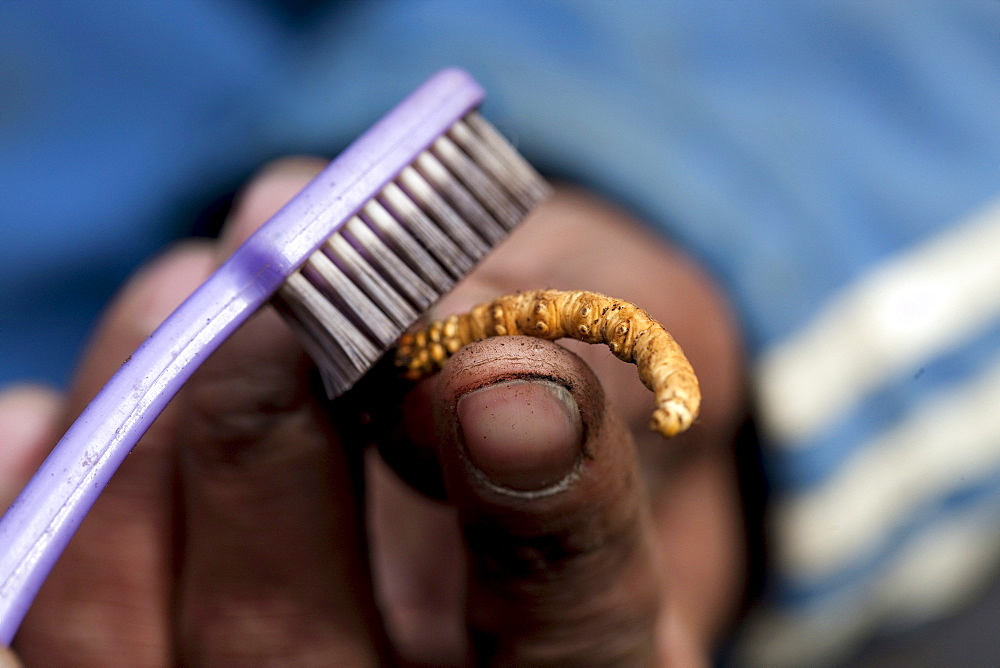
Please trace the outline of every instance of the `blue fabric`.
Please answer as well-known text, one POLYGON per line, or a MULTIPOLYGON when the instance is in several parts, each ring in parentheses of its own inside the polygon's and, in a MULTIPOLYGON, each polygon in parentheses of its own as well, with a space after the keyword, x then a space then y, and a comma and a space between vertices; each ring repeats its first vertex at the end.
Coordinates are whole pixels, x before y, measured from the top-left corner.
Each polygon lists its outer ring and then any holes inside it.
POLYGON ((62 383, 71 364, 65 352, 85 329, 86 313, 69 314, 61 327, 28 309, 26 295, 42 287, 45 304, 99 304, 122 275, 140 259, 185 228, 182 205, 205 193, 205 184, 232 185, 264 159, 288 151, 332 152, 430 72, 449 63, 469 68, 491 91, 486 113, 514 133, 534 160, 621 197, 692 249, 715 271, 734 295, 755 350, 795 329, 827 295, 877 259, 924 236, 995 193, 1000 121, 991 111, 1000 102, 995 35, 1000 23, 995 7, 982 3, 921 4, 902 13, 895 4, 829 3, 634 3, 626 13, 603 3, 348 3, 317 14, 313 23, 295 28, 283 23, 267 4, 183 0, 169 3, 4 3, 0 6, 6 109, 0 130, 0 180, 7 196, 1 222, 11 242, 5 247, 3 351, 16 351, 4 362, 0 382, 33 376, 62 383))
MULTIPOLYGON (((94 315, 131 268, 169 240, 187 233, 198 206, 234 187, 264 160, 289 152, 334 153, 434 70, 451 64, 469 69, 489 91, 485 112, 539 167, 599 189, 633 208, 706 264, 732 297, 754 358, 793 335, 847 284, 900 251, 927 240, 1000 193, 1000 4, 980 2, 899 3, 823 2, 640 2, 570 1, 321 3, 296 21, 274 2, 172 0, 168 2, 0 3, 0 226, 7 242, 0 248, 0 385, 21 379, 65 383, 94 315)), ((920 385, 897 378, 797 452, 771 455, 767 465, 778 495, 815 486, 844 467, 864 444, 919 405, 929 392, 965 382, 988 359, 1000 358, 1000 327, 927 364, 920 385)), ((953 492, 888 531, 894 536, 825 582, 774 584, 788 604, 813 605, 831 590, 857 582, 909 535, 969 504, 997 504, 995 475, 953 492)))
POLYGON ((938 357, 912 374, 898 378, 874 390, 866 399, 877 397, 877 400, 863 401, 849 411, 847 416, 797 449, 769 462, 769 477, 781 488, 789 491, 805 489, 820 483, 826 476, 844 466, 865 443, 875 438, 884 427, 901 421, 927 395, 943 392, 952 387, 959 386, 967 378, 974 377, 985 360, 1000 359, 1000 321, 985 332, 962 346, 938 357))

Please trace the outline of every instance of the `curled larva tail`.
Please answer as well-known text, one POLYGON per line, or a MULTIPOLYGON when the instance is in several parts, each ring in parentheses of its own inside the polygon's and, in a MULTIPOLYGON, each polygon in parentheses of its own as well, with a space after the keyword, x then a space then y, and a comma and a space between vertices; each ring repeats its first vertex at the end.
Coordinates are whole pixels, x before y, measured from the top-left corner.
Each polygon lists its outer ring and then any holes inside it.
POLYGON ((628 302, 587 291, 538 290, 512 294, 478 306, 467 313, 453 316, 403 336, 397 346, 396 363, 409 378, 418 379, 438 371, 451 355, 467 344, 494 336, 525 335, 547 339, 572 338, 589 343, 605 343, 619 359, 636 364, 641 381, 654 393, 656 405, 650 424, 651 428, 669 438, 687 429, 697 417, 701 396, 697 377, 680 347, 669 333, 643 310, 628 302))

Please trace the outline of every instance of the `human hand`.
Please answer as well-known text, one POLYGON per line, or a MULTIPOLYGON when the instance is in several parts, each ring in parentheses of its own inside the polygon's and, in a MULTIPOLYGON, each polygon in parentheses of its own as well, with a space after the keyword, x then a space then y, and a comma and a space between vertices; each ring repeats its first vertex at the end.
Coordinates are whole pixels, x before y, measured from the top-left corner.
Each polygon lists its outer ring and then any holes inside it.
MULTIPOLYGON (((742 409, 738 346, 721 301, 691 263, 647 234, 620 212, 578 192, 562 192, 540 210, 438 309, 457 309, 511 290, 538 287, 596 290, 636 301, 673 331, 700 374, 705 397, 703 419, 689 434, 667 443, 645 430, 650 404, 633 371, 601 350, 575 347, 597 374, 557 344, 520 339, 486 341, 462 351, 441 376, 411 392, 403 407, 413 452, 431 452, 439 461, 449 504, 435 504, 412 492, 372 455, 365 455, 316 392, 308 361, 283 323, 268 309, 257 315, 206 362, 122 466, 52 573, 14 643, 28 664, 306 663, 364 665, 402 656, 437 664, 462 663, 471 651, 481 663, 633 663, 704 658, 739 594, 742 561, 736 487, 729 447, 742 409), (365 524, 370 525, 374 583, 369 576, 365 524), (367 490, 361 493, 363 459, 368 459, 367 490)), ((317 165, 298 160, 268 170, 247 191, 217 248, 207 243, 183 243, 128 284, 103 321, 66 399, 36 392, 26 407, 16 393, 0 398, 0 434, 8 423, 25 426, 4 449, 20 465, 0 489, 9 498, 55 435, 151 330, 230 249, 302 185, 317 165)), ((403 472, 418 487, 427 481, 403 472)))

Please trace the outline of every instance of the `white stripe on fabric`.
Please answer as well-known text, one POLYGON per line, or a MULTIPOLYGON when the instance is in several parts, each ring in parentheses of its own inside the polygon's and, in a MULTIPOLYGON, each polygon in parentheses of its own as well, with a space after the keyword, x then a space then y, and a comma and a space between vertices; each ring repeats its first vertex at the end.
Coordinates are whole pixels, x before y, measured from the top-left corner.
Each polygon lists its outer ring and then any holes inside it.
POLYGON ((921 622, 952 611, 994 576, 1000 557, 1000 545, 995 532, 997 521, 994 510, 978 510, 933 527, 893 562, 886 565, 884 572, 873 581, 859 582, 849 591, 812 609, 789 611, 770 610, 751 617, 746 626, 737 651, 740 665, 773 666, 825 665, 846 659, 845 653, 854 649, 858 640, 882 621, 889 620, 898 627, 921 622))
POLYGON ((916 411, 866 445, 835 476, 818 487, 779 501, 774 515, 778 566, 790 579, 807 581, 830 575, 863 557, 866 550, 877 548, 891 530, 918 509, 952 491, 971 487, 985 475, 995 475, 1000 463, 1000 359, 996 359, 968 384, 927 395, 916 411))
POLYGON ((1000 199, 958 226, 885 263, 841 293, 803 330, 761 357, 757 374, 762 424, 771 441, 794 447, 810 440, 848 411, 869 391, 892 379, 918 370, 925 361, 973 336, 1000 315, 1000 199))

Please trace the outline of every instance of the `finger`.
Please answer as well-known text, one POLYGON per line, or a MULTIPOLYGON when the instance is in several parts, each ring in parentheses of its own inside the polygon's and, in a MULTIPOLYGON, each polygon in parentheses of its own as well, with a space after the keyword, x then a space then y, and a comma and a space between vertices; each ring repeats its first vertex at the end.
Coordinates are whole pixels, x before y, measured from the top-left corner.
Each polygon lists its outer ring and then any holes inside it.
POLYGON ((21 668, 22 664, 17 656, 9 649, 4 647, 0 647, 0 668, 21 668))
MULTIPOLYGON (((633 300, 660 320, 676 337, 699 373, 704 397, 702 417, 692 429, 668 443, 647 428, 653 398, 638 381, 634 367, 621 363, 604 348, 571 341, 560 342, 583 358, 600 379, 612 408, 631 426, 644 477, 653 494, 654 522, 662 544, 671 610, 660 634, 668 651, 682 650, 678 629, 686 635, 686 644, 704 650, 727 624, 742 586, 744 551, 738 487, 731 452, 734 431, 744 411, 738 336, 721 294, 703 270, 625 211, 578 190, 561 186, 484 263, 436 306, 435 318, 462 311, 506 293, 542 286, 571 289, 588 288, 633 300), (621 268, 642 266, 646 280, 636 282, 634 273, 621 268), (613 261, 608 261, 607 248, 615 248, 613 261)), ((393 547, 380 549, 386 561, 394 558, 406 566, 432 564, 414 587, 394 587, 391 592, 413 591, 405 608, 431 622, 452 616, 447 611, 417 607, 416 602, 427 591, 450 591, 451 586, 441 586, 438 565, 441 546, 451 544, 423 527, 405 532, 395 525, 413 523, 397 509, 381 513, 393 526, 375 536, 393 547)), ((440 498, 444 492, 436 465, 436 442, 419 423, 429 413, 419 399, 410 403, 409 439, 380 443, 380 451, 402 478, 423 492, 440 498)), ((414 638, 427 639, 426 623, 409 622, 414 638)), ((407 499, 402 509, 411 511, 419 500, 407 499)), ((433 379, 412 394, 428 393, 433 379)))
POLYGON ((647 665, 655 653, 654 634, 660 613, 662 591, 647 506, 627 428, 606 409, 603 392, 591 371, 575 356, 553 343, 515 337, 487 341, 461 350, 441 374, 435 413, 442 442, 440 454, 449 500, 457 507, 469 560, 467 624, 478 663, 508 665, 647 665))
MULTIPOLYGON (((181 468, 186 524, 178 623, 182 662, 203 664, 314 663, 321 665, 363 665, 373 663, 382 645, 368 574, 359 493, 359 454, 341 445, 317 396, 313 367, 292 334, 272 309, 263 309, 226 341, 185 386, 181 468)), ((224 231, 223 246, 228 251, 305 184, 318 163, 293 161, 267 169, 249 187, 224 231)))
POLYGON ((62 407, 62 398, 53 390, 42 386, 24 385, 9 388, 0 393, 0 508, 7 508, 55 443, 57 436, 58 422, 62 407))
MULTIPOLYGON (((43 586, 14 643, 28 665, 155 665, 168 663, 171 560, 172 457, 169 448, 177 408, 171 404, 127 458, 95 504, 43 586)), ((85 355, 68 399, 64 428, 109 377, 167 315, 203 280, 210 267, 210 251, 205 243, 187 243, 173 249, 126 284, 101 321, 85 355)))

